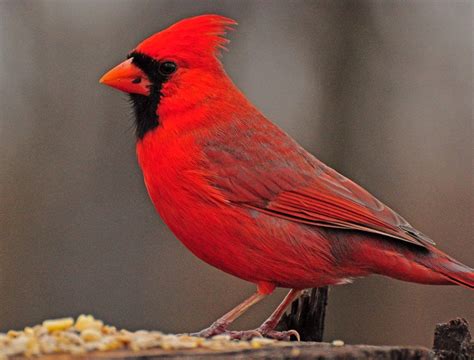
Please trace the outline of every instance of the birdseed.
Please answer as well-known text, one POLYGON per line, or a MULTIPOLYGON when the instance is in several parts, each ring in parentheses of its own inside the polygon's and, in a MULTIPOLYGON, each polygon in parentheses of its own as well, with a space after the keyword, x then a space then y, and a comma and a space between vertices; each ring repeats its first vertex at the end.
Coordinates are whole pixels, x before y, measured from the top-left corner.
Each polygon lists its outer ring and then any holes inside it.
POLYGON ((153 349, 160 349, 169 351, 199 348, 218 351, 244 349, 255 349, 275 343, 275 340, 263 338, 254 338, 249 341, 243 341, 231 340, 229 336, 223 335, 218 335, 208 339, 183 334, 179 335, 167 334, 157 331, 137 330, 139 331, 118 330, 115 326, 106 325, 100 320, 95 319, 92 315, 81 315, 75 320, 70 317, 66 318, 46 320, 42 324, 31 327, 27 327, 22 331, 11 330, 6 333, 0 333, 0 360, 4 360, 11 356, 36 356, 49 354, 62 353, 77 355, 95 351, 127 350, 138 351, 153 349))

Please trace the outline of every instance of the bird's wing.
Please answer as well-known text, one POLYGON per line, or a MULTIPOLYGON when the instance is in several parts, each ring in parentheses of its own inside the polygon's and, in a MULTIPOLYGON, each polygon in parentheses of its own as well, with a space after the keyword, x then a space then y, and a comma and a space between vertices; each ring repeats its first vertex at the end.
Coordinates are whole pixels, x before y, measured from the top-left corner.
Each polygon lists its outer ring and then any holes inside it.
POLYGON ((274 195, 265 205, 248 203, 245 206, 276 216, 303 223, 321 226, 355 230, 376 233, 409 242, 418 245, 435 244, 432 240, 412 227, 408 222, 365 190, 329 167, 325 167, 310 184, 289 190, 283 190, 274 195))
POLYGON ((242 147, 238 146, 237 141, 227 148, 223 146, 213 147, 209 153, 210 161, 214 164, 209 181, 223 196, 228 202, 292 221, 317 226, 347 229, 380 234, 424 247, 435 242, 415 229, 403 218, 361 187, 313 157, 289 138, 277 138, 279 146, 273 147, 269 144, 255 151, 246 144, 242 147))

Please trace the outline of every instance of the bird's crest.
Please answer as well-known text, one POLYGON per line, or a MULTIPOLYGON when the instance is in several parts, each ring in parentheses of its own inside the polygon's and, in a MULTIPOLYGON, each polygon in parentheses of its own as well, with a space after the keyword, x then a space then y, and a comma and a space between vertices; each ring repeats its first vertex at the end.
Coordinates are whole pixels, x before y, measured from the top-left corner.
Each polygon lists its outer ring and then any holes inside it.
POLYGON ((238 23, 234 20, 218 15, 201 15, 182 20, 162 31, 151 36, 138 45, 134 51, 140 52, 155 58, 161 59, 166 58, 180 58, 196 61, 208 59, 217 55, 220 49, 224 49, 229 40, 224 37, 225 33, 238 23))

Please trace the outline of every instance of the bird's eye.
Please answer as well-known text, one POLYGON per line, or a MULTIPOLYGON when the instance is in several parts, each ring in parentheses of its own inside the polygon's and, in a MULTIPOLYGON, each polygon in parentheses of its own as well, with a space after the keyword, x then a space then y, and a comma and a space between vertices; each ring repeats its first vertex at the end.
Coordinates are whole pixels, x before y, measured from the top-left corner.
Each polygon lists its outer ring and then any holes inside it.
POLYGON ((168 61, 164 62, 159 65, 159 70, 160 74, 164 76, 168 76, 172 74, 177 70, 177 66, 174 62, 168 61))

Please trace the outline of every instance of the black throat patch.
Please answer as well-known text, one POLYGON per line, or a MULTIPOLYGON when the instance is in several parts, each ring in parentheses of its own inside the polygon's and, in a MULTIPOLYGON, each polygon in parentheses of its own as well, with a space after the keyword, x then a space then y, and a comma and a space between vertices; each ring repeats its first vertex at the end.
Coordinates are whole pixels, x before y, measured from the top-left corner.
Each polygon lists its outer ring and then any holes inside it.
POLYGON ((142 139, 147 132, 159 126, 159 119, 157 114, 157 110, 162 96, 161 91, 164 82, 168 81, 168 77, 161 75, 159 71, 159 67, 160 63, 156 60, 146 55, 136 52, 128 54, 128 58, 133 58, 132 63, 142 70, 149 79, 152 85, 148 96, 139 94, 129 94, 135 115, 136 131, 136 135, 138 139, 142 139))

